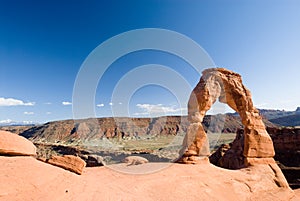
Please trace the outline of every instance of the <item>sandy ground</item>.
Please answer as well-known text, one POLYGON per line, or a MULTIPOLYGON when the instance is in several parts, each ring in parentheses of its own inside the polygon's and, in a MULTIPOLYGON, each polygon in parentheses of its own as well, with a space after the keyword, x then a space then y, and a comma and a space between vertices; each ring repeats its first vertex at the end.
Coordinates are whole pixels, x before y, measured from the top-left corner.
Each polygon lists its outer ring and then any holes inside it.
POLYGON ((296 196, 294 198, 293 196, 293 201, 300 201, 300 189, 298 189, 294 191, 296 196))
MULTIPOLYGON (((61 200, 65 201, 106 200, 217 200, 282 200, 291 200, 296 201, 300 197, 295 197, 294 192, 288 188, 279 188, 274 181, 274 174, 267 165, 261 165, 241 170, 228 170, 216 167, 208 163, 197 165, 167 164, 151 163, 134 166, 127 166, 124 164, 115 165, 111 168, 105 167, 86 168, 81 176, 62 169, 42 162, 30 157, 0 157, 0 200, 6 201, 15 200, 25 201, 30 200, 61 200), (142 174, 144 172, 148 172, 154 169, 160 170, 154 173, 142 174), (131 173, 133 174, 124 173, 114 170, 116 169, 131 173)), ((300 191, 296 191, 299 196, 300 191)))

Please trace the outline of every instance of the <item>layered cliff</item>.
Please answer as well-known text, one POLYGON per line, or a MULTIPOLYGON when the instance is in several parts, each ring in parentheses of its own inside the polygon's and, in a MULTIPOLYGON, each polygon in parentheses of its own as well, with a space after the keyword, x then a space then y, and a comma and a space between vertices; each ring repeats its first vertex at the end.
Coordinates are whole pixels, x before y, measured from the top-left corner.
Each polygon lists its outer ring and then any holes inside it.
MULTIPOLYGON (((45 124, 17 130, 13 127, 0 127, 3 130, 14 131, 18 134, 30 139, 35 142, 45 142, 52 143, 59 142, 66 143, 87 141, 95 139, 111 138, 130 139, 151 136, 151 137, 155 136, 185 134, 189 123, 186 116, 165 116, 167 117, 145 118, 132 118, 124 117, 96 118, 80 120, 65 120, 50 122, 45 124)), ((214 133, 234 133, 243 126, 239 117, 231 114, 227 114, 223 115, 208 115, 204 117, 203 124, 204 129, 214 133)), ((269 126, 276 126, 266 119, 264 119, 264 123, 269 126)))

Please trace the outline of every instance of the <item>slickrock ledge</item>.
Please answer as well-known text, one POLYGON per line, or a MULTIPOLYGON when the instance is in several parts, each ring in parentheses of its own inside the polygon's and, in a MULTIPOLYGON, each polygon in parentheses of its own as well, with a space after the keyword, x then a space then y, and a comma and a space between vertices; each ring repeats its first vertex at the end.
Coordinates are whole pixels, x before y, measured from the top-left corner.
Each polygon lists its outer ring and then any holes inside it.
POLYGON ((62 168, 78 174, 81 175, 86 165, 86 162, 79 157, 78 157, 71 155, 66 155, 62 156, 54 156, 45 162, 62 168))
POLYGON ((11 156, 35 156, 36 154, 36 148, 33 143, 28 140, 25 138, 12 133, 7 131, 1 131, 0 129, 0 155, 11 156))
MULTIPOLYGON (((56 200, 73 201, 90 200, 88 201, 101 200, 140 200, 141 198, 146 201, 159 200, 193 200, 198 201, 215 200, 224 201, 237 200, 241 201, 260 200, 270 201, 279 200, 286 201, 297 200, 295 193, 291 189, 278 186, 276 179, 276 175, 269 165, 261 164, 238 170, 229 170, 217 167, 208 163, 204 163, 197 165, 171 164, 170 166, 152 174, 125 174, 104 166, 100 167, 84 168, 84 174, 79 176, 61 168, 57 168, 53 166, 30 157, 4 157, 0 156, 0 201, 21 200, 31 200, 36 201, 40 200, 51 201, 56 200)), ((123 162, 120 168, 125 168, 130 169, 134 172, 147 170, 159 165, 159 163, 148 163, 129 166, 123 162)))

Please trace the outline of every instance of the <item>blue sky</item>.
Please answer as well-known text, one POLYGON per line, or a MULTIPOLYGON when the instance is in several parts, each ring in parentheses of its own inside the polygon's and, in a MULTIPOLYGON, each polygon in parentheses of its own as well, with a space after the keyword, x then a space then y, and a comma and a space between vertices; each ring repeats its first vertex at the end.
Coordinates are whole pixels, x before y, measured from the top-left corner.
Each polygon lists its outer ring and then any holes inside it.
MULTIPOLYGON (((300 66, 300 1, 261 1, 257 0, 241 1, 180 1, 176 0, 154 1, 43 1, 4 1, 0 0, 0 122, 9 121, 22 121, 45 122, 55 120, 72 118, 72 98, 74 82, 82 64, 93 49, 110 38, 118 34, 135 29, 150 28, 159 28, 171 30, 185 35, 193 40, 203 47, 213 60, 216 66, 224 67, 242 74, 244 84, 251 90, 255 105, 259 108, 267 108, 293 110, 300 105, 299 80, 300 66)), ((139 66, 153 63, 167 66, 180 74, 187 80, 191 87, 195 86, 200 76, 191 66, 181 59, 175 56, 164 52, 145 50, 128 54, 114 62, 104 74, 99 83, 95 97, 95 110, 96 116, 112 116, 111 107, 122 108, 128 108, 128 116, 152 116, 164 114, 186 114, 185 105, 179 105, 173 93, 162 87, 151 85, 142 87, 133 94, 128 105, 121 101, 112 102, 112 94, 115 86, 120 79, 130 71, 139 66)), ((189 91, 192 89, 188 88, 183 90, 189 91)))

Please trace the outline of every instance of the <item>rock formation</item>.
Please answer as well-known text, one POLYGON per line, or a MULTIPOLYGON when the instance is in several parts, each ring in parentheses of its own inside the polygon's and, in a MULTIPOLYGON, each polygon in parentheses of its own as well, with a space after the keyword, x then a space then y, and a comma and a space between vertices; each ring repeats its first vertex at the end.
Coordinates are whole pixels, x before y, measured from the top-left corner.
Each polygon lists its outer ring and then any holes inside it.
MULTIPOLYGON (((266 127, 267 131, 270 135, 273 142, 276 154, 274 158, 288 182, 290 187, 295 189, 300 187, 300 128, 296 127, 289 127, 291 128, 283 127, 284 128, 266 127)), ((273 160, 270 160, 271 158, 260 159, 260 162, 255 159, 249 160, 249 157, 246 162, 242 152, 243 142, 243 130, 238 130, 235 140, 229 144, 222 144, 209 158, 210 162, 215 165, 223 168, 230 169, 239 169, 247 165, 253 165, 253 163, 259 163, 272 164, 273 160)))
POLYGON ((129 156, 127 157, 122 161, 128 165, 137 165, 147 163, 149 162, 147 159, 139 156, 129 156))
MULTIPOLYGON (((300 148, 300 127, 294 127, 287 128, 289 127, 277 128, 273 128, 267 127, 267 130, 271 137, 273 141, 275 150, 277 156, 277 153, 283 154, 286 153, 291 152, 296 154, 298 151, 298 159, 299 160, 295 161, 295 157, 293 157, 293 161, 290 161, 296 163, 295 166, 300 166, 300 152, 299 154, 300 148)), ((288 160, 292 159, 289 157, 284 157, 288 160)))
MULTIPOLYGON (((134 138, 138 138, 147 136, 168 136, 186 133, 189 123, 186 116, 165 116, 167 117, 143 118, 135 118, 117 117, 77 120, 65 120, 49 122, 42 125, 38 125, 30 127, 11 126, 9 127, 0 127, 0 130, 6 130, 18 134, 27 138, 36 143, 58 143, 68 144, 74 142, 80 142, 89 141, 97 139, 108 138, 106 139, 121 137, 129 139, 134 138)), ((237 129, 244 127, 239 117, 233 114, 224 114, 222 118, 224 119, 224 127, 218 127, 218 122, 216 122, 217 116, 211 115, 206 115, 203 119, 202 124, 205 130, 207 130, 209 126, 210 132, 235 133, 237 129), (212 122, 216 124, 216 126, 212 126, 212 122)), ((274 127, 276 126, 266 119, 263 120, 266 126, 274 127)))
POLYGON ((104 166, 105 164, 105 162, 102 156, 97 155, 93 154, 89 155, 80 155, 78 156, 86 162, 86 167, 91 167, 104 166))
POLYGON ((291 188, 300 188, 300 127, 289 128, 283 127, 285 128, 272 128, 268 127, 267 130, 271 137, 273 141, 276 154, 274 158, 279 164, 279 166, 287 179, 291 188))
POLYGON ((243 156, 244 142, 244 136, 242 130, 239 130, 237 133, 235 140, 229 145, 231 145, 230 147, 224 154, 220 159, 218 165, 221 167, 229 169, 239 169, 245 167, 245 157, 243 156))
MULTIPOLYGON (((160 171, 150 174, 144 174, 134 175, 117 172, 112 168, 116 168, 120 165, 118 164, 111 168, 102 167, 86 168, 83 174, 80 176, 37 160, 31 157, 4 157, 0 156, 0 201, 20 200, 45 201, 62 200, 66 201, 99 200, 141 200, 145 201, 162 200, 170 200, 174 201, 185 200, 193 201, 206 200, 210 200, 227 201, 231 200, 246 201, 255 201, 259 200, 270 201, 299 201, 299 197, 289 188, 279 187, 276 181, 279 178, 275 176, 276 169, 272 170, 268 165, 259 165, 233 171, 222 169, 208 163, 199 165, 186 165, 174 164, 160 171)), ((125 168, 134 172, 138 170, 145 170, 157 167, 158 163, 147 163, 136 166, 127 166, 124 163, 125 168)), ((300 196, 300 192, 295 191, 300 196)))
POLYGON ((6 131, 0 131, 0 155, 15 156, 35 156, 36 154, 36 148, 33 144, 33 143, 23 137, 17 135, 6 131))
POLYGON ((78 157, 71 155, 66 155, 62 156, 54 156, 48 160, 47 161, 48 163, 65 169, 70 171, 81 175, 83 171, 83 170, 86 165, 85 161, 78 157))
POLYGON ((265 128, 262 118, 259 114, 258 110, 254 107, 251 97, 250 91, 244 86, 240 75, 238 74, 223 68, 212 68, 203 71, 200 81, 192 92, 188 104, 188 119, 190 123, 185 139, 183 143, 183 148, 181 152, 184 156, 178 161, 184 163, 197 163, 198 157, 207 157, 210 153, 207 136, 203 127, 201 124, 206 113, 216 101, 218 98, 220 102, 227 104, 240 115, 244 129, 244 147, 243 154, 245 158, 272 158, 275 154, 272 141, 265 128))

